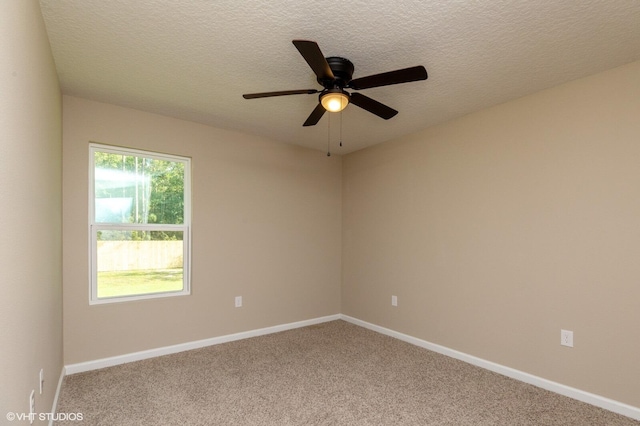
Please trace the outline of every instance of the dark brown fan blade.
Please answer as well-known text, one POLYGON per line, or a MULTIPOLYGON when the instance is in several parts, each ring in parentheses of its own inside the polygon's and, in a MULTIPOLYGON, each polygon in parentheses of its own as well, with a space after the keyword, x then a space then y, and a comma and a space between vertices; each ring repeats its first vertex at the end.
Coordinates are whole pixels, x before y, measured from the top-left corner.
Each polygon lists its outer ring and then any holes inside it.
POLYGON ((352 80, 347 86, 353 89, 358 90, 389 85, 397 84, 427 79, 427 72, 423 65, 374 75, 373 75, 352 80))
POLYGON ((326 110, 325 109, 322 105, 322 104, 319 103, 307 119, 303 125, 304 126, 312 126, 317 124, 324 114, 326 110))
POLYGON ((307 89, 305 90, 292 90, 286 91, 268 92, 247 94, 241 95, 246 99, 254 99, 259 98, 280 96, 300 94, 311 94, 318 93, 318 90, 314 89, 307 89))
POLYGON ((354 104, 386 120, 387 120, 395 116, 399 112, 373 99, 359 93, 351 93, 350 99, 350 103, 354 104))
POLYGON ((301 40, 293 40, 293 43, 310 67, 320 80, 328 80, 330 81, 335 79, 334 75, 328 63, 316 42, 301 40))

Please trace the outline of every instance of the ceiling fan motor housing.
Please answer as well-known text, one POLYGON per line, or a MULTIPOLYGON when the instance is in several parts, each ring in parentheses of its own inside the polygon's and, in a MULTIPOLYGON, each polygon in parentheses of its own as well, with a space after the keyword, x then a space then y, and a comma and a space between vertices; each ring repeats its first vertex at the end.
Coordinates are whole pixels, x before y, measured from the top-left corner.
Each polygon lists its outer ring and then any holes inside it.
POLYGON ((327 89, 338 88, 342 89, 342 88, 346 87, 351 80, 354 72, 354 66, 352 62, 345 58, 339 57, 327 57, 326 60, 333 73, 335 78, 334 80, 317 78, 317 80, 321 85, 327 89))

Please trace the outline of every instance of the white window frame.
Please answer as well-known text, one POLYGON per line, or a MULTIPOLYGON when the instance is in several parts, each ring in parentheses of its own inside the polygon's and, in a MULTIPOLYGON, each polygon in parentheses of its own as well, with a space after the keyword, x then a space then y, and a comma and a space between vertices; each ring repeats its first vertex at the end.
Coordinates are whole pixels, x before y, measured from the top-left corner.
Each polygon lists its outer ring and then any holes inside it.
POLYGON ((89 150, 89 239, 89 305, 112 303, 187 295, 191 294, 191 233, 191 158, 175 155, 94 143, 89 143, 89 150), (175 162, 182 162, 184 166, 184 215, 183 224, 175 225, 166 224, 114 223, 95 223, 95 151, 123 155, 136 156, 153 159, 175 162), (183 231, 183 289, 179 291, 155 293, 149 293, 126 296, 119 296, 104 298, 98 298, 97 293, 97 234, 98 230, 135 230, 156 231, 160 230, 183 231))

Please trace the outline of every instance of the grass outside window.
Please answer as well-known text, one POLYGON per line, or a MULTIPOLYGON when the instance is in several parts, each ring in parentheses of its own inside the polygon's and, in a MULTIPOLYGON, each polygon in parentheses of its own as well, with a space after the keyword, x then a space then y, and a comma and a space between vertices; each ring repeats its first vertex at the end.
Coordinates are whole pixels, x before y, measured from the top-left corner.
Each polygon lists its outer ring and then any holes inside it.
POLYGON ((174 268, 172 269, 136 270, 120 271, 98 272, 98 298, 130 296, 142 294, 172 292, 183 290, 183 268, 174 268))

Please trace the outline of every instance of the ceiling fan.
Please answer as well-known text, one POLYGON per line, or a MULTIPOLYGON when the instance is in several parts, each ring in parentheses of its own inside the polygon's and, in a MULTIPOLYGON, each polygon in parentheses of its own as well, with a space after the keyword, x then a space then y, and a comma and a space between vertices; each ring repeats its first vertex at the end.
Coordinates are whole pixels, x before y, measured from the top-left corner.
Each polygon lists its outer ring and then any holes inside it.
POLYGON ((316 75, 318 83, 323 86, 323 90, 309 89, 243 94, 244 99, 251 99, 289 95, 319 93, 319 103, 302 126, 312 126, 318 123, 326 111, 335 112, 342 111, 350 102, 386 120, 396 116, 397 111, 371 98, 356 92, 350 93, 344 89, 360 90, 370 88, 423 80, 427 80, 427 72, 423 65, 352 79, 354 64, 346 58, 338 57, 324 57, 317 43, 313 41, 299 40, 292 40, 295 46, 316 75))

